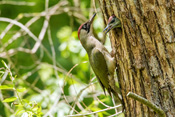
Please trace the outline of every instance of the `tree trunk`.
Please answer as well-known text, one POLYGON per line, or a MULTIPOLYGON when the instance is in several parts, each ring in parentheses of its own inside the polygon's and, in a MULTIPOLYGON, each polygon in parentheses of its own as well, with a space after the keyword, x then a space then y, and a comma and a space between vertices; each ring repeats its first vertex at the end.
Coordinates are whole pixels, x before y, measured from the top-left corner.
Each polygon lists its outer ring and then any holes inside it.
POLYGON ((110 15, 115 14, 121 21, 122 25, 121 29, 113 29, 109 34, 113 50, 116 56, 117 66, 117 73, 123 99, 123 107, 125 111, 125 115, 130 117, 150 117, 159 116, 153 110, 137 101, 131 98, 127 97, 128 92, 132 92, 141 96, 147 99, 162 109, 168 117, 175 116, 175 2, 172 0, 98 0, 106 23, 110 15))

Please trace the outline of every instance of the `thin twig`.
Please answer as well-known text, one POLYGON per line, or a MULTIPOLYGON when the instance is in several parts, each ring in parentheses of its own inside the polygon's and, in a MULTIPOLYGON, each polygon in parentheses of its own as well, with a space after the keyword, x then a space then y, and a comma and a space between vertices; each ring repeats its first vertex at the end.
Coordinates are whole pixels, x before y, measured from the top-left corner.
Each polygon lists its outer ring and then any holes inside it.
POLYGON ((97 13, 97 9, 95 4, 95 0, 92 0, 93 8, 94 8, 96 13, 97 13))
POLYGON ((122 113, 122 111, 121 111, 117 113, 109 116, 107 117, 116 117, 118 115, 122 113))
POLYGON ((58 5, 54 6, 50 12, 48 12, 48 7, 46 10, 46 14, 44 23, 41 31, 38 38, 40 40, 37 41, 32 49, 32 53, 35 53, 39 47, 41 43, 41 42, 44 38, 47 28, 49 24, 50 16, 52 15, 48 15, 49 13, 52 14, 56 12, 56 11, 59 7, 67 4, 68 3, 64 1, 60 1, 58 5))
MULTIPOLYGON (((23 34, 24 35, 28 33, 24 32, 21 28, 18 32, 17 30, 17 33, 12 36, 12 38, 10 38, 7 42, 3 44, 4 49, 5 48, 12 43, 14 43, 12 42, 16 40, 23 34)), ((27 27, 29 27, 30 26, 40 18, 39 16, 36 16, 34 17, 28 21, 25 25, 27 27)), ((11 28, 14 24, 10 23, 2 33, 1 32, 0 39, 4 39, 3 38, 5 35, 11 28)), ((21 14, 17 15, 22 17, 24 15, 21 14)))
POLYGON ((82 116, 95 114, 101 112, 113 109, 117 108, 123 105, 120 105, 122 104, 112 107, 109 107, 105 109, 102 109, 102 110, 89 113, 85 114, 81 114, 71 115, 67 115, 67 117, 71 117, 82 116))
MULTIPOLYGON (((56 55, 55 51, 51 37, 51 32, 49 28, 48 29, 48 36, 49 42, 51 46, 52 55, 52 59, 54 68, 55 74, 57 78, 58 80, 59 78, 56 68, 56 55)), ((60 88, 64 98, 67 103, 70 107, 71 109, 72 107, 68 102, 66 96, 65 96, 63 88, 62 89, 61 85, 59 85, 60 88)), ((71 71, 70 69, 66 76, 67 77, 70 73, 76 66, 75 65, 72 69, 71 67, 71 71)), ((77 112, 74 108, 73 110, 75 110, 77 112)), ((64 85, 63 86, 64 88, 64 85)))
MULTIPOLYGON (((79 112, 75 110, 74 107, 73 107, 69 104, 67 99, 64 93, 64 89, 63 91, 64 86, 63 84, 63 88, 61 88, 62 93, 64 98, 66 102, 72 110, 76 112, 77 113, 79 112)), ((65 78, 66 80, 67 77, 76 66, 78 66, 78 64, 75 64, 68 72, 65 78)))
POLYGON ((61 95, 57 96, 55 101, 51 108, 49 110, 43 117, 48 117, 48 115, 50 115, 52 111, 53 111, 55 107, 58 103, 60 99, 61 96, 59 96, 61 95))
MULTIPOLYGON (((116 105, 114 98, 114 95, 112 93, 112 101, 114 105, 115 107, 116 105)), ((115 108, 115 112, 118 113, 117 108, 115 108)))
MULTIPOLYGON (((91 84, 88 84, 85 88, 81 89, 76 97, 75 101, 73 102, 72 107, 75 108, 76 104, 77 103, 79 98, 83 92, 85 90, 94 83, 89 83, 91 84)), ((71 109, 70 114, 71 116, 73 112, 73 111, 71 109)))
MULTIPOLYGON (((0 39, 4 39, 3 38, 7 32, 11 29, 14 24, 12 23, 10 23, 0 35, 0 39)), ((23 17, 19 17, 19 14, 15 20, 17 20, 17 21, 21 19, 23 17)))
POLYGON ((39 70, 40 70, 41 66, 39 64, 37 67, 29 72, 25 73, 24 77, 23 75, 22 78, 24 81, 27 80, 28 76, 29 77, 39 70))
MULTIPOLYGON (((47 33, 48 35, 48 39, 51 47, 52 57, 53 64, 54 68, 55 75, 58 80, 59 78, 56 68, 56 55, 53 43, 51 35, 51 33, 49 25, 47 23, 48 27, 47 33)), ((58 98, 57 96, 56 100, 52 106, 49 110, 43 117, 48 117, 46 116, 51 115, 51 113, 55 107, 58 103, 60 99, 61 95, 62 94, 58 94, 58 98)), ((45 10, 46 8, 46 12, 47 10, 48 12, 49 0, 46 0, 45 8, 46 6, 45 10)), ((48 16, 46 16, 46 20, 44 21, 48 21, 50 17, 48 16)), ((59 87, 61 88, 60 84, 59 87)), ((42 31, 41 32, 42 34, 42 31)))
MULTIPOLYGON (((37 14, 40 14, 36 16, 36 12, 35 15, 35 17, 30 20, 30 21, 25 24, 27 25, 24 25, 20 23, 15 20, 8 21, 10 20, 8 20, 4 22, 9 22, 11 23, 7 26, 5 32, 4 30, 0 36, 0 39, 2 39, 5 35, 7 32, 8 31, 9 31, 14 24, 20 27, 27 33, 29 33, 29 37, 30 36, 37 42, 34 46, 32 50, 31 52, 30 50, 30 53, 34 53, 36 52, 38 48, 41 43, 41 41, 44 37, 48 24, 48 21, 45 20, 44 23, 44 24, 39 36, 39 41, 36 36, 32 33, 31 32, 27 27, 28 27, 42 16, 46 16, 44 17, 48 16, 47 17, 46 19, 49 20, 50 16, 54 14, 58 8, 67 4, 67 1, 62 1, 60 2, 47 10, 48 11, 44 11, 40 13, 37 14)), ((12 41, 11 38, 4 46, 6 47, 15 40, 19 37, 20 37, 21 33, 19 32, 18 32, 12 37, 12 41)), ((23 14, 19 14, 17 18, 17 19, 21 19, 24 15, 23 14)), ((1 55, 1 56, 6 54, 4 53, 2 54, 1 55)), ((2 19, 3 21, 5 20, 3 19, 2 19)), ((10 54, 13 55, 13 53, 10 54)))
POLYGON ((9 19, 10 18, 0 17, 0 21, 7 22, 14 24, 18 26, 24 30, 24 31, 28 33, 28 35, 34 39, 36 41, 38 41, 38 38, 25 26, 21 23, 15 20, 9 19))

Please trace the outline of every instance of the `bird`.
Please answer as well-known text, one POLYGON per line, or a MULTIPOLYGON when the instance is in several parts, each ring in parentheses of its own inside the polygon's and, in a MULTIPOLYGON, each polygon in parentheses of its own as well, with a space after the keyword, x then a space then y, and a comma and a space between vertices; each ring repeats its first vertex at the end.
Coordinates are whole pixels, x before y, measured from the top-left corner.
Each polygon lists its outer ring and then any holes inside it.
POLYGON ((89 61, 93 71, 94 71, 95 74, 97 79, 103 90, 106 96, 106 89, 110 96, 112 95, 110 94, 118 95, 115 89, 114 72, 116 68, 116 62, 114 57, 112 57, 108 51, 102 43, 97 39, 93 36, 92 29, 92 24, 94 19, 96 15, 96 13, 94 13, 94 14, 90 19, 90 20, 86 22, 81 25, 80 26, 78 30, 78 37, 83 47, 86 51, 88 55, 89 61))
POLYGON ((103 32, 106 31, 105 34, 107 34, 110 30, 114 28, 121 27, 121 22, 113 13, 113 15, 109 17, 107 26, 105 28, 103 31, 103 32))

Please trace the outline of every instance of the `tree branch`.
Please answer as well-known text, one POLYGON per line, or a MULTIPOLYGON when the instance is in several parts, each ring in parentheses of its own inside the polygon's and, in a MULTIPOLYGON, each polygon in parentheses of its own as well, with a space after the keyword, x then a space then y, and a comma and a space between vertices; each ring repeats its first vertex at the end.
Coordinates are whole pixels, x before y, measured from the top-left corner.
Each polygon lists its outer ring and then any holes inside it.
POLYGON ((138 101, 143 104, 154 110, 157 114, 159 114, 160 117, 166 117, 165 112, 160 108, 153 103, 142 97, 134 93, 130 92, 127 94, 128 97, 133 98, 133 99, 138 101))

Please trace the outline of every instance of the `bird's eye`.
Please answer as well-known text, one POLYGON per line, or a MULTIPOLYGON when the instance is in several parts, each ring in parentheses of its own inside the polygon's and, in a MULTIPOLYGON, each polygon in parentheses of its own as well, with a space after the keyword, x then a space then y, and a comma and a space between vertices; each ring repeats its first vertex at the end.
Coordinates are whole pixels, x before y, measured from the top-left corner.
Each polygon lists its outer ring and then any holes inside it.
POLYGON ((90 30, 90 25, 87 23, 85 23, 82 27, 81 29, 85 30, 85 32, 86 30, 88 34, 90 30))
POLYGON ((87 24, 84 24, 82 28, 86 30, 87 28, 87 24))
POLYGON ((115 21, 115 19, 113 18, 110 23, 114 23, 115 21))

